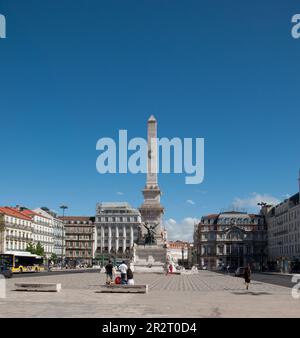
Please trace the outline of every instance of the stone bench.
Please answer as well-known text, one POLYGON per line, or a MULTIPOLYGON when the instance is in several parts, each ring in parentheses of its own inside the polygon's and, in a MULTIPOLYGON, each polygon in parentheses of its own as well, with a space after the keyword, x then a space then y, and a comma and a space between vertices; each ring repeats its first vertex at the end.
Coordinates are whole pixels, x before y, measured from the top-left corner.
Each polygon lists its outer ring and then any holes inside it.
POLYGON ((96 293, 148 293, 148 284, 144 285, 135 285, 117 284, 113 284, 111 285, 101 285, 100 288, 96 293))
POLYGON ((60 283, 56 284, 52 283, 15 283, 15 287, 16 287, 15 291, 24 291, 43 292, 60 292, 61 290, 61 285, 60 283))

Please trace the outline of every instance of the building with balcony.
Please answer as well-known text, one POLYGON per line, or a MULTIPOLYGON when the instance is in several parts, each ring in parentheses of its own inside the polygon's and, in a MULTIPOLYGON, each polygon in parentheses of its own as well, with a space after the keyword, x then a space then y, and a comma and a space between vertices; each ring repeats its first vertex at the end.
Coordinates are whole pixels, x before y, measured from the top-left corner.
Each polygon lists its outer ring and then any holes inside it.
POLYGON ((282 202, 275 206, 265 206, 264 211, 266 215, 266 220, 268 228, 268 247, 269 265, 271 269, 283 272, 300 272, 300 206, 299 202, 300 182, 300 172, 299 174, 299 192, 288 198, 282 202))
MULTIPOLYGON (((75 267, 78 265, 86 265, 91 266, 95 257, 95 252, 97 244, 97 240, 95 224, 95 217, 83 216, 65 216, 63 218, 65 230, 66 255, 65 260, 66 264, 71 267, 75 267)), ((59 219, 62 219, 60 216, 59 219)))
POLYGON ((38 243, 40 243, 44 249, 45 258, 50 259, 54 251, 54 230, 51 218, 24 207, 18 206, 14 209, 27 216, 31 218, 33 236, 32 234, 32 242, 35 246, 38 243))
POLYGON ((229 211, 223 213, 207 215, 202 217, 200 223, 195 227, 194 240, 195 250, 197 258, 197 263, 201 266, 205 266, 210 269, 216 269, 227 266, 234 268, 245 265, 249 263, 253 269, 260 270, 267 264, 267 231, 264 216, 260 214, 248 214, 243 212, 229 211))
POLYGON ((0 253, 12 254, 17 251, 18 252, 25 252, 28 244, 33 241, 33 226, 31 217, 24 214, 13 208, 9 207, 0 207, 0 253))
POLYGON ((63 257, 65 257, 65 232, 64 225, 62 220, 58 218, 57 214, 46 207, 42 207, 40 208, 34 209, 34 212, 39 214, 45 217, 50 220, 51 224, 51 228, 53 229, 53 250, 52 254, 56 255, 57 263, 61 262, 63 257))
POLYGON ((138 240, 141 227, 141 216, 139 211, 131 207, 128 203, 122 202, 115 202, 111 203, 98 203, 96 207, 96 212, 97 244, 97 256, 99 260, 103 260, 104 255, 106 260, 109 258, 131 258, 133 253, 133 246, 138 240))

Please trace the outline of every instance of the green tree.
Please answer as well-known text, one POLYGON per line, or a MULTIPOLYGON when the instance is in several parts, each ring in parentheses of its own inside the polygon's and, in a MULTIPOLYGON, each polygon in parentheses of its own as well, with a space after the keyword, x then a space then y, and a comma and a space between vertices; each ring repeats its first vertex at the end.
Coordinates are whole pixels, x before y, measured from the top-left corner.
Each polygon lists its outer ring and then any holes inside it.
POLYGON ((36 253, 36 249, 32 242, 31 242, 27 245, 26 250, 26 251, 32 253, 30 254, 34 254, 36 253))
POLYGON ((56 254, 54 253, 52 253, 50 260, 54 262, 55 264, 57 262, 57 258, 58 258, 56 254))
POLYGON ((42 243, 38 242, 35 249, 35 254, 39 256, 44 256, 44 247, 40 244, 42 243))

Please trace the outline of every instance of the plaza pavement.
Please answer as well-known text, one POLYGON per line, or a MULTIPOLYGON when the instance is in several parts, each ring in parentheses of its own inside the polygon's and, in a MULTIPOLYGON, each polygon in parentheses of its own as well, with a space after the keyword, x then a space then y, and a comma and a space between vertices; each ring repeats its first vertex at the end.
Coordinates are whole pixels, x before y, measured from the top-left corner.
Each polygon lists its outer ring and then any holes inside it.
POLYGON ((104 284, 105 278, 104 273, 88 273, 55 275, 14 278, 7 280, 7 298, 0 300, 0 317, 133 317, 175 317, 179 318, 200 317, 300 317, 300 301, 292 298, 290 288, 255 281, 251 283, 249 291, 245 291, 245 286, 242 279, 207 271, 201 271, 197 274, 191 275, 177 275, 167 276, 156 274, 134 274, 136 284, 149 284, 149 294, 106 294, 96 293, 98 284, 104 284), (62 283, 62 289, 61 293, 20 292, 14 291, 14 283, 24 282, 62 283))

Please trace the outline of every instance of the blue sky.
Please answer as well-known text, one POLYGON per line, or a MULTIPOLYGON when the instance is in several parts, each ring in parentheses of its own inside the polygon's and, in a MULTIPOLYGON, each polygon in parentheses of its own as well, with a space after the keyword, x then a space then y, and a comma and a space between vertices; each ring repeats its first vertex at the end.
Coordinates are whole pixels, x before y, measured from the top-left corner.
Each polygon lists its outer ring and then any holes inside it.
POLYGON ((165 0, 106 1, 0 0, 0 13, 7 17, 7 39, 0 39, 0 67, 1 165, 0 169, 1 205, 23 204, 30 207, 47 206, 56 210, 62 202, 69 206, 69 214, 85 215, 94 213, 97 201, 127 201, 137 208, 142 202, 141 190, 145 182, 145 175, 99 175, 95 166, 97 157, 96 142, 101 137, 117 137, 119 129, 127 129, 130 137, 146 137, 146 119, 153 113, 158 121, 160 137, 205 137, 205 181, 199 185, 184 185, 184 175, 160 175, 159 182, 163 193, 162 202, 166 209, 165 220, 173 225, 173 236, 186 237, 186 229, 193 219, 228 208, 234 203, 252 212, 254 203, 259 198, 278 200, 297 191, 297 179, 299 166, 300 41, 291 37, 291 17, 300 11, 300 1, 236 1, 165 0))

